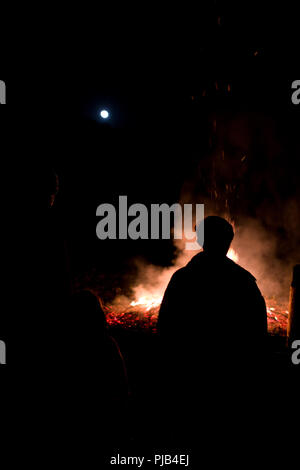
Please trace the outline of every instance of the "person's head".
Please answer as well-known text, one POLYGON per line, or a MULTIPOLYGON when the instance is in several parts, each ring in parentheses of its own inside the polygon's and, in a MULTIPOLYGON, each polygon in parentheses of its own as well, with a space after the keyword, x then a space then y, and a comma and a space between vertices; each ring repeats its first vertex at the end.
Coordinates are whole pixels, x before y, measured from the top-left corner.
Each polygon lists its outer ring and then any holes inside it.
POLYGON ((204 224, 204 239, 203 248, 204 252, 215 257, 225 257, 230 247, 232 241, 234 237, 234 233, 232 225, 224 219, 220 217, 216 216, 209 216, 204 219, 199 225, 197 229, 197 233, 198 241, 200 240, 200 233, 202 230, 204 224))
POLYGON ((71 325, 83 333, 94 333, 98 334, 105 331, 107 325, 105 315, 101 301, 95 294, 88 290, 83 290, 76 293, 71 296, 69 305, 70 311, 70 319, 71 325))

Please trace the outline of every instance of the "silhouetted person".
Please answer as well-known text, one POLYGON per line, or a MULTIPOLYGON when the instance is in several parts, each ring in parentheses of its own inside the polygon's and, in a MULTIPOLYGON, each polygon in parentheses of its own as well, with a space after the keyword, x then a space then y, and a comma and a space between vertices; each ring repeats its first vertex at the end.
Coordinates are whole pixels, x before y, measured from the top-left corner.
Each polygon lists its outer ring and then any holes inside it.
POLYGON ((172 402, 175 415, 178 411, 186 415, 210 409, 211 415, 229 413, 223 420, 223 424, 231 415, 238 414, 238 408, 249 407, 249 396, 257 403, 261 393, 259 379, 264 362, 264 351, 267 332, 267 315, 265 302, 257 286, 255 278, 247 271, 235 263, 226 256, 234 236, 233 228, 227 221, 219 217, 207 217, 204 221, 204 242, 203 251, 195 256, 187 265, 174 274, 165 292, 158 319, 158 331, 161 339, 163 359, 163 374, 168 400, 172 402))
POLYGON ((100 435, 103 443, 104 436, 108 441, 114 439, 116 443, 119 435, 124 435, 124 429, 128 423, 127 417, 128 397, 128 386, 126 369, 124 361, 117 343, 109 334, 103 308, 100 299, 90 291, 84 290, 75 294, 71 297, 68 312, 68 319, 65 332, 65 345, 66 351, 64 355, 66 376, 66 387, 68 392, 65 398, 68 405, 74 400, 75 409, 71 405, 70 414, 70 422, 75 419, 74 426, 78 433, 76 438, 86 440, 88 446, 94 447, 94 452, 99 443, 100 435))
MULTIPOLYGON (((33 171, 31 180, 23 176, 25 182, 35 189, 35 198, 27 207, 24 228, 27 235, 20 245, 23 253, 14 269, 19 272, 16 290, 20 301, 17 308, 13 308, 13 301, 9 310, 11 345, 9 340, 7 351, 8 363, 15 371, 14 380, 10 385, 10 401, 13 406, 8 407, 10 419, 8 423, 14 423, 14 433, 12 437, 20 454, 24 455, 24 461, 30 460, 32 468, 37 468, 35 462, 40 466, 40 453, 57 461, 57 438, 59 431, 52 431, 60 427, 58 423, 64 414, 61 407, 64 384, 61 376, 67 372, 63 366, 59 339, 66 308, 66 299, 68 295, 68 274, 65 261, 64 226, 58 190, 58 177, 51 167, 42 163, 47 158, 43 155, 34 166, 38 173, 37 178, 33 171)), ((15 292, 11 300, 17 296, 15 292)))
MULTIPOLYGON (((24 315, 25 329, 30 330, 27 335, 31 350, 30 365, 39 367, 47 377, 50 368, 56 376, 59 366, 60 360, 59 343, 61 326, 65 313, 67 303, 70 293, 70 278, 65 229, 65 216, 63 212, 63 198, 57 174, 50 166, 40 170, 39 176, 41 188, 37 196, 39 204, 35 216, 37 226, 32 235, 32 240, 36 254, 35 258, 31 257, 28 261, 28 265, 34 275, 31 282, 34 293, 33 305, 37 306, 33 309, 31 305, 28 309, 31 315, 24 315)), ((29 247, 28 251, 31 256, 29 247)))
POLYGON ((127 395, 128 390, 125 364, 117 343, 109 334, 107 327, 105 314, 100 299, 89 290, 84 290, 72 295, 70 300, 68 320, 66 332, 67 337, 66 342, 67 348, 71 344, 69 360, 71 365, 82 368, 88 369, 93 368, 96 372, 100 373, 100 365, 102 366, 101 375, 101 382, 102 392, 105 393, 108 399, 121 398, 127 395))

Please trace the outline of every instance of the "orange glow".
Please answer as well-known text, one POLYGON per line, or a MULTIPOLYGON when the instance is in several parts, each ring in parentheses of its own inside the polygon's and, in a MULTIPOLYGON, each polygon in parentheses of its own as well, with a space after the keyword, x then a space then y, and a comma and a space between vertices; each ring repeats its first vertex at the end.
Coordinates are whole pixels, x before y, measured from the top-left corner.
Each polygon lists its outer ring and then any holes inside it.
POLYGON ((130 304, 131 307, 140 307, 146 310, 147 311, 151 310, 151 309, 159 307, 162 301, 163 296, 159 294, 155 294, 153 295, 149 294, 144 296, 139 297, 136 301, 132 301, 130 304))
MULTIPOLYGON (((156 278, 155 286, 145 278, 141 284, 134 287, 131 298, 126 297, 122 297, 113 305, 106 307, 108 324, 113 325, 121 325, 126 328, 139 327, 155 330, 159 310, 163 297, 166 288, 172 275, 180 268, 187 264, 191 256, 190 254, 183 258, 177 263, 176 267, 168 268, 161 274, 154 275, 156 278)), ((278 303, 273 299, 266 299, 269 330, 270 333, 275 334, 285 335, 287 326, 288 312, 285 305, 278 303)), ((237 252, 231 248, 226 256, 238 264, 239 256, 237 252)))
POLYGON ((229 253, 228 251, 227 257, 229 258, 236 263, 240 262, 239 261, 239 257, 237 253, 234 249, 230 248, 229 253))

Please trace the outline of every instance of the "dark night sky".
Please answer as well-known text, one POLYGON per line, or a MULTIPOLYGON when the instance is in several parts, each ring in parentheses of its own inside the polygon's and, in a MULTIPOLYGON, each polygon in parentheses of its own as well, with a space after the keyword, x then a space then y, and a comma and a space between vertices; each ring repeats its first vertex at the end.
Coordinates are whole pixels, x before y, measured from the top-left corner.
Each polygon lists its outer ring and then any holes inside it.
MULTIPOLYGON (((220 5, 221 27, 234 33, 234 41, 225 41, 219 30, 215 12, 206 20, 205 15, 189 11, 188 18, 189 35, 185 36, 183 24, 159 16, 161 29, 154 23, 147 29, 142 20, 137 24, 143 33, 133 31, 131 44, 129 38, 129 25, 125 22, 123 35, 114 22, 114 16, 104 20, 111 33, 107 36, 96 16, 97 28, 83 18, 78 24, 60 14, 61 26, 52 27, 45 42, 41 32, 23 35, 14 48, 12 31, 1 49, 0 79, 7 83, 7 106, 0 108, 1 119, 2 211, 6 251, 9 255, 8 263, 3 266, 14 300, 25 279, 30 280, 28 290, 34 297, 39 283, 41 294, 45 287, 39 271, 39 261, 30 276, 33 255, 37 250, 41 265, 50 240, 41 223, 45 210, 41 203, 47 171, 52 166, 60 176, 60 191, 57 201, 56 211, 62 222, 71 260, 72 276, 95 272, 107 277, 114 275, 127 277, 132 271, 132 260, 139 257, 159 266, 168 265, 175 253, 169 241, 109 241, 102 243, 96 237, 96 207, 102 202, 116 202, 119 194, 127 194, 131 203, 176 202, 186 181, 197 180, 199 171, 210 156, 212 116, 217 115, 225 125, 241 113, 252 116, 250 147, 252 179, 274 181, 274 186, 261 183, 260 190, 246 191, 243 201, 247 211, 252 211, 256 200, 269 199, 273 211, 277 214, 277 204, 287 199, 298 185, 299 165, 299 139, 298 135, 300 108, 291 104, 291 82, 298 77, 294 70, 298 62, 297 42, 286 46, 260 47, 243 45, 244 39, 253 44, 259 44, 258 34, 252 43, 247 33, 254 30, 251 17, 261 18, 262 29, 273 25, 277 37, 282 36, 284 25, 282 20, 279 27, 269 18, 265 21, 251 1, 251 16, 241 3, 242 17, 237 24, 220 5), (112 112, 111 127, 103 127, 96 117, 96 111, 105 104, 112 112), (220 86, 228 80, 231 84, 231 94, 216 91, 216 79, 220 86), (276 160, 272 162, 270 156, 274 134, 280 146, 275 145, 276 160), (166 25, 171 25, 177 38, 167 31, 166 25), (73 28, 76 37, 71 36, 65 24, 73 28), (267 193, 275 188, 277 199, 267 193), (30 256, 20 263, 23 253, 30 256), (244 27, 247 15, 249 28, 244 27), (87 29, 96 35, 90 36, 87 29), (29 195, 33 191, 32 203, 29 195)), ((288 249, 290 243, 283 229, 281 240, 287 239, 283 247, 288 249)), ((238 142, 236 156, 241 150, 238 142)), ((230 145, 226 154, 232 155, 230 145)))
MULTIPOLYGON (((10 118, 15 132, 19 137, 17 147, 19 153, 26 152, 36 168, 52 166, 60 176, 61 188, 58 204, 62 211, 67 236, 70 240, 75 269, 89 269, 96 264, 97 269, 110 262, 109 252, 112 245, 116 260, 139 255, 159 264, 169 263, 173 249, 165 242, 108 242, 104 245, 95 236, 96 219, 95 215, 96 207, 103 202, 116 202, 120 194, 128 195, 130 203, 175 202, 179 199, 183 182, 191 179, 209 153, 212 115, 224 116, 225 122, 243 113, 259 116, 263 126, 270 121, 284 150, 277 158, 276 167, 282 166, 286 184, 281 185, 282 198, 286 197, 291 177, 294 183, 298 168, 299 143, 298 134, 300 109, 291 104, 291 83, 297 76, 292 74, 290 79, 281 78, 285 65, 294 62, 294 50, 230 46, 219 42, 217 46, 200 47, 190 55, 180 54, 153 57, 149 61, 144 55, 141 61, 126 56, 112 54, 114 66, 103 57, 98 61, 82 54, 68 62, 61 56, 57 56, 57 68, 44 68, 36 63, 34 73, 23 73, 20 78, 2 77, 7 80, 10 118), (109 126, 103 126, 96 113, 103 107, 112 111, 109 126), (27 104, 25 117, 14 111, 25 98, 27 104), (230 93, 226 90, 227 82, 231 87, 230 93)), ((255 128, 256 136, 252 142, 252 168, 266 171, 266 156, 264 152, 264 129, 255 128)))
MULTIPOLYGON (((190 179, 209 152, 209 137, 211 133, 211 115, 225 116, 225 121, 243 113, 257 116, 262 121, 251 134, 252 166, 252 171, 268 173, 268 156, 264 155, 266 130, 260 126, 269 126, 271 122, 284 150, 277 158, 276 165, 283 168, 282 177, 286 179, 278 188, 279 197, 285 198, 289 193, 290 179, 295 185, 295 171, 298 165, 299 145, 297 134, 299 122, 299 112, 290 102, 292 80, 257 73, 253 75, 239 75, 234 79, 217 80, 213 78, 204 78, 186 83, 174 84, 164 78, 151 83, 151 89, 148 81, 127 85, 122 83, 117 86, 102 84, 100 75, 87 76, 80 83, 80 91, 69 96, 68 106, 63 107, 62 125, 58 130, 63 136, 58 144, 55 138, 50 147, 55 160, 54 166, 61 175, 62 187, 66 194, 65 220, 72 243, 76 268, 88 270, 96 265, 97 270, 111 262, 110 251, 114 251, 114 266, 118 270, 120 260, 141 256, 156 264, 167 264, 171 259, 173 250, 167 242, 126 241, 101 243, 95 236, 96 219, 95 214, 96 207, 103 202, 117 203, 119 195, 128 195, 130 203, 139 202, 147 204, 158 202, 175 203, 180 197, 180 191, 185 180, 190 179), (102 125, 96 113, 103 107, 109 109, 112 115, 109 126, 102 125), (231 83, 231 92, 224 91, 227 82, 231 83), (216 92, 216 80, 220 88, 216 92), (205 89, 207 96, 202 96, 205 89)), ((268 188, 261 194, 245 193, 250 202, 244 205, 251 207, 251 199, 254 206, 267 196, 268 188)))

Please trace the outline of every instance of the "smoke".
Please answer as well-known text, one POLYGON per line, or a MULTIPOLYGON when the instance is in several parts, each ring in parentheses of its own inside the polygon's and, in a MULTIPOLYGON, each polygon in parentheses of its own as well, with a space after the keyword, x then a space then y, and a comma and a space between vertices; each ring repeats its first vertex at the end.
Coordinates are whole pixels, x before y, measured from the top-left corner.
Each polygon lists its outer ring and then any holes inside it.
POLYGON ((245 218, 236 228, 236 232, 233 247, 239 255, 239 264, 253 274, 257 281, 259 287, 266 298, 275 298, 278 302, 288 302, 289 289, 292 266, 292 262, 288 263, 278 257, 278 245, 279 241, 276 232, 266 229, 260 221, 256 219, 245 218))
POLYGON ((235 229, 235 237, 232 246, 239 256, 239 264, 254 275, 264 296, 286 303, 288 299, 293 266, 300 261, 300 190, 297 176, 294 169, 295 150, 300 153, 299 145, 291 148, 288 138, 280 131, 283 123, 265 115, 257 113, 242 113, 230 114, 225 112, 212 115, 211 138, 212 144, 207 154, 200 158, 193 172, 193 176, 185 181, 182 188, 181 201, 185 203, 205 203, 205 215, 220 215, 233 224, 235 229))
POLYGON ((159 307, 163 297, 166 288, 172 276, 176 271, 184 266, 190 261, 191 257, 195 255, 195 251, 185 251, 185 240, 176 240, 175 242, 177 249, 176 256, 172 265, 166 268, 160 267, 152 264, 148 264, 140 258, 133 260, 133 262, 136 273, 135 281, 131 287, 131 292, 129 296, 119 295, 114 299, 112 306, 118 312, 124 311, 124 307, 128 309, 132 308, 137 311, 140 309, 143 311, 150 309, 159 307))
MULTIPOLYGON (((180 200, 180 204, 205 204, 205 216, 212 215, 222 216, 232 223, 235 229, 235 236, 232 247, 237 253, 240 265, 252 273, 265 297, 287 304, 293 266, 300 262, 300 191, 296 175, 293 169, 292 161, 295 156, 285 152, 285 143, 278 134, 278 123, 265 116, 252 113, 238 113, 234 115, 213 115, 211 119, 211 146, 206 155, 199 155, 199 159, 183 183, 180 200)), ((169 281, 174 272, 185 265, 197 253, 185 251, 185 240, 174 241, 177 251, 171 267, 165 268, 147 264, 140 259, 134 261, 137 275, 129 297, 119 296, 114 301, 114 307, 120 306, 120 310, 133 301, 142 298, 154 307, 158 306, 169 281)))
MULTIPOLYGON (((220 215, 233 223, 235 230, 235 236, 231 247, 238 256, 238 263, 253 274, 262 293, 268 299, 273 299, 282 304, 287 304, 292 270, 298 259, 299 252, 295 236, 299 233, 296 221, 300 219, 299 208, 295 203, 289 205, 287 211, 284 215, 285 223, 284 230, 289 236, 282 237, 282 225, 278 226, 278 218, 273 221, 273 225, 266 226, 264 219, 245 217, 238 217, 235 222, 227 213, 217 212, 206 203, 206 215, 220 215)), ((115 310, 124 311, 124 306, 129 306, 133 301, 137 302, 142 298, 141 308, 154 308, 160 305, 164 292, 173 274, 179 269, 186 265, 197 252, 185 250, 185 240, 173 240, 176 247, 176 255, 172 266, 165 268, 149 264, 140 258, 133 261, 136 274, 135 281, 131 287, 131 293, 128 297, 123 295, 117 296, 113 303, 115 310)), ((134 304, 135 309, 139 309, 139 304, 134 304)))

